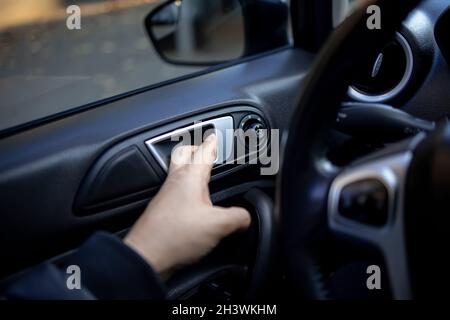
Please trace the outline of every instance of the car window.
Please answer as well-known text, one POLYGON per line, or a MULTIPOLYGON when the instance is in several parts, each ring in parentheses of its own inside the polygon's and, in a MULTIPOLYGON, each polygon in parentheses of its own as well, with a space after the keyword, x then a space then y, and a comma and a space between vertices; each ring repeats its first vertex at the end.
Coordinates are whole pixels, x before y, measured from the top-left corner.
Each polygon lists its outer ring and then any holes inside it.
MULTIPOLYGON (((153 45, 147 32, 145 23, 146 17, 166 0, 0 0, 0 124, 0 131, 140 88, 208 68, 212 64, 180 63, 176 64, 161 57, 161 52, 153 45)), ((232 31, 243 28, 243 22, 236 17, 232 0, 220 0, 223 3, 220 10, 234 17, 236 28, 220 27, 220 18, 210 19, 217 16, 218 8, 214 6, 215 14, 209 14, 210 20, 214 20, 211 30, 224 39, 216 39, 207 46, 210 53, 213 45, 219 55, 211 58, 219 63, 236 58, 236 54, 243 51, 243 35, 232 31), (227 47, 227 52, 216 49, 227 47)), ((174 8, 161 13, 157 19, 164 38, 165 48, 173 57, 177 57, 166 31, 171 29, 170 22, 176 12, 176 7, 187 2, 179 0, 173 2, 174 8)), ((177 42, 189 47, 188 35, 179 36, 177 42)), ((198 2, 195 6, 219 0, 188 0, 198 2)), ((198 19, 193 21, 197 29, 203 29, 198 19)), ((209 16, 204 6, 202 10, 202 16, 209 16)), ((262 46, 252 54, 270 47, 262 46)), ((271 0, 269 1, 285 3, 285 0, 271 0)), ((194 58, 201 56, 190 53, 194 58)))

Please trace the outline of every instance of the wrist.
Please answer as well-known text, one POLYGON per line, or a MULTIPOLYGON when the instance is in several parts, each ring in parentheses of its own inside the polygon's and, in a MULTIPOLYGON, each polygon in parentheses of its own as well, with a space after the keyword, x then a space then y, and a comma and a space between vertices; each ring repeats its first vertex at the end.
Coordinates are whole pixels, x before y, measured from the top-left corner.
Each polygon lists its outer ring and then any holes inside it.
POLYGON ((135 239, 131 236, 126 236, 123 241, 125 244, 141 256, 163 280, 167 280, 173 273, 173 271, 169 264, 166 260, 163 254, 158 254, 156 250, 150 250, 145 246, 140 244, 140 242, 135 239))

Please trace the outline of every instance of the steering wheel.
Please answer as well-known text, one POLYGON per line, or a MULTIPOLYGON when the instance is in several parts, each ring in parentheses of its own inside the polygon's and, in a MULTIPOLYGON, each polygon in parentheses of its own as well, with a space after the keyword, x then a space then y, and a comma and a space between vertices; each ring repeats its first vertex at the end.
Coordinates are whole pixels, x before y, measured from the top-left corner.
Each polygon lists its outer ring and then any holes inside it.
POLYGON ((392 38, 409 12, 419 4, 419 0, 394 1, 390 0, 365 1, 333 34, 323 48, 306 81, 285 145, 283 162, 277 192, 277 204, 281 222, 281 232, 286 265, 286 275, 297 294, 314 299, 324 299, 333 298, 323 256, 329 252, 334 239, 343 239, 347 246, 351 243, 377 249, 384 259, 382 275, 386 275, 394 299, 409 299, 437 293, 440 287, 446 288, 447 277, 438 263, 439 259, 446 251, 444 245, 449 239, 445 236, 448 217, 448 201, 450 194, 450 126, 442 125, 427 136, 422 133, 414 138, 363 158, 343 168, 335 167, 326 157, 326 134, 332 126, 337 115, 338 109, 353 76, 366 57, 392 38), (366 10, 369 5, 380 6, 382 26, 380 30, 370 30, 366 24, 369 17, 366 10))

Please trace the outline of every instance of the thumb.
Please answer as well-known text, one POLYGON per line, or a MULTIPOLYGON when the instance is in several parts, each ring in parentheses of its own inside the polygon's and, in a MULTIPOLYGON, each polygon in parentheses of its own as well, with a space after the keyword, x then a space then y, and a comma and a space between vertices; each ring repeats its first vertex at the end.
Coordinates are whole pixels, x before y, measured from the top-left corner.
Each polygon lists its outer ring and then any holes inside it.
POLYGON ((246 230, 250 225, 251 221, 251 217, 249 213, 246 209, 239 207, 232 207, 228 208, 220 208, 221 222, 221 231, 224 233, 223 236, 226 236, 239 230, 246 230))

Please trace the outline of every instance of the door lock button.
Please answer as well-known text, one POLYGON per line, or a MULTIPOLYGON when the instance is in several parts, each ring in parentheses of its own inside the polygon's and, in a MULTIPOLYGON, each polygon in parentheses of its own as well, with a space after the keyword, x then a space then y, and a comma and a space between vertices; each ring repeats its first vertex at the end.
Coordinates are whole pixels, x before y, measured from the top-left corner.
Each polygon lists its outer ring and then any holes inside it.
MULTIPOLYGON (((253 114, 249 114, 243 118, 240 122, 239 127, 245 135, 254 138, 257 143, 257 147, 263 146, 267 142, 268 134, 267 130, 267 126, 264 120, 259 115, 253 114)), ((245 140, 243 142, 248 150, 248 146, 245 140)))

